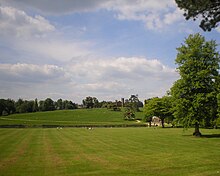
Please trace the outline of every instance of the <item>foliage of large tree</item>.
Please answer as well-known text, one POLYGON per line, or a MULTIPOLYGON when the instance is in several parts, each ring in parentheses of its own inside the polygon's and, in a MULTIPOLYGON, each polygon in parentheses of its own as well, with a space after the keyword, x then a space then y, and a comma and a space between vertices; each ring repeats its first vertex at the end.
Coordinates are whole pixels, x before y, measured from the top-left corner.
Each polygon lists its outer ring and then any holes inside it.
POLYGON ((186 19, 186 20, 191 19, 191 18, 195 20, 200 17, 202 17, 201 24, 200 22, 200 27, 205 31, 211 31, 211 29, 217 27, 217 25, 220 20, 220 0, 175 0, 179 8, 184 10, 185 11, 184 15, 186 19))
POLYGON ((177 53, 176 63, 179 67, 177 69, 180 75, 180 79, 176 81, 171 89, 171 94, 173 98, 174 102, 174 115, 185 127, 189 127, 195 124, 195 129, 194 136, 200 136, 199 125, 203 124, 208 127, 212 122, 214 122, 217 116, 217 95, 219 92, 219 87, 220 83, 219 76, 219 63, 220 59, 219 54, 216 50, 216 45, 215 41, 205 41, 205 38, 198 34, 194 34, 196 35, 191 35, 186 39, 184 45, 183 43, 181 47, 177 48, 178 54, 177 53))

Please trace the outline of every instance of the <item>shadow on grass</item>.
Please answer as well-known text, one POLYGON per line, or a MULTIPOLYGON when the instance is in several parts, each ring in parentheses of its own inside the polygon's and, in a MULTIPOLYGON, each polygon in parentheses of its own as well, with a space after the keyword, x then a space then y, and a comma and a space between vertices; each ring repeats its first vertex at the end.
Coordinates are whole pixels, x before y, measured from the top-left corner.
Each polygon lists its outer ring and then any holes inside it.
POLYGON ((220 134, 209 134, 205 135, 200 136, 203 138, 220 138, 220 134))
POLYGON ((191 134, 185 134, 182 136, 189 137, 202 138, 220 138, 220 134, 202 134, 202 136, 198 137, 194 136, 191 134))

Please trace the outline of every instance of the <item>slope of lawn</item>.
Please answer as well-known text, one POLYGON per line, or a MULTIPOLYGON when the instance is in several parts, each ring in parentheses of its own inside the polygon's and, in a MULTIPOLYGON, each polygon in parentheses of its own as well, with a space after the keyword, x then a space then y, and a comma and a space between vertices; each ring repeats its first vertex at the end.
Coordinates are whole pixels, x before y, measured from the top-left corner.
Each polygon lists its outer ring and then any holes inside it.
POLYGON ((95 128, 91 131, 84 128, 66 128, 60 129, 52 128, 48 129, 42 128, 25 128, 23 129, 0 129, 0 176, 56 176, 60 175, 65 176, 79 175, 96 176, 110 175, 125 176, 129 175, 166 176, 220 176, 220 130, 206 129, 200 131, 207 136, 200 138, 196 138, 192 136, 192 129, 185 132, 181 129, 177 129, 168 128, 164 129, 160 128, 95 128))
MULTIPOLYGON (((94 124, 99 125, 104 124, 102 125, 117 124, 125 124, 136 123, 123 120, 123 112, 121 111, 113 111, 106 109, 78 109, 76 110, 62 110, 58 111, 42 112, 31 113, 19 114, 15 114, 7 116, 1 116, 0 119, 0 125, 8 125, 19 124, 32 126, 33 125, 75 125, 79 124, 84 125, 89 125, 94 124)), ((140 112, 136 113, 137 118, 143 119, 143 112, 140 112)))

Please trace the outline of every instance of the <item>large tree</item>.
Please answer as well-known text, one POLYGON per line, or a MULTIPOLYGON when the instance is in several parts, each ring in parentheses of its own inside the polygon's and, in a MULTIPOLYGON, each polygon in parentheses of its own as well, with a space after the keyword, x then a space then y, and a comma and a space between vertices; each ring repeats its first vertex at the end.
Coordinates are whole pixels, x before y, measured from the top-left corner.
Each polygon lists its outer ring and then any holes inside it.
POLYGON ((205 41, 205 38, 198 34, 194 34, 196 35, 191 35, 186 39, 184 45, 183 43, 181 47, 177 48, 178 54, 177 53, 176 63, 179 67, 177 69, 180 75, 180 79, 176 81, 171 89, 171 95, 173 96, 174 104, 174 116, 186 127, 195 126, 194 136, 201 136, 199 129, 200 124, 207 126, 214 122, 217 117, 217 95, 219 92, 219 63, 220 59, 219 54, 216 50, 216 45, 215 41, 205 41))
POLYGON ((184 10, 185 11, 184 15, 186 19, 187 20, 191 19, 196 20, 196 19, 201 17, 202 19, 200 25, 201 28, 205 31, 211 31, 211 29, 217 27, 217 25, 220 20, 220 0, 175 0, 179 8, 184 10))

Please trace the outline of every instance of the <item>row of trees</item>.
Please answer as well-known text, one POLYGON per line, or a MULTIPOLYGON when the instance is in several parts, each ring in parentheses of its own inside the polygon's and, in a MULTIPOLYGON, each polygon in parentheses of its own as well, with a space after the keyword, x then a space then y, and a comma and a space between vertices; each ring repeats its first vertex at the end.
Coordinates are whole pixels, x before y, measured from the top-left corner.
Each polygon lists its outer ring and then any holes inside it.
POLYGON ((145 101, 145 115, 147 121, 151 121, 151 117, 155 115, 161 118, 162 124, 164 127, 164 119, 170 119, 167 121, 177 122, 175 123, 181 124, 185 127, 190 127, 194 124, 195 128, 194 136, 201 136, 199 129, 200 126, 208 127, 212 127, 217 125, 218 121, 220 121, 220 79, 219 68, 220 56, 216 49, 217 45, 215 41, 205 41, 205 38, 199 34, 194 34, 196 35, 191 35, 186 39, 184 45, 183 43, 181 47, 177 48, 178 54, 177 53, 176 63, 179 67, 177 69, 180 75, 180 79, 175 82, 168 96, 165 96, 161 98, 153 98, 145 101))
POLYGON ((99 100, 95 97, 93 97, 89 96, 84 99, 83 99, 82 103, 84 108, 106 108, 111 109, 117 111, 122 107, 132 107, 135 111, 139 111, 139 108, 142 107, 143 107, 143 103, 138 99, 138 95, 131 95, 129 99, 116 100, 114 102, 112 101, 103 101, 99 102, 99 100))
POLYGON ((67 109, 75 109, 77 108, 77 104, 76 104, 71 101, 59 99, 56 101, 54 101, 50 98, 46 98, 48 99, 38 101, 37 99, 28 101, 28 100, 19 99, 16 101, 9 99, 0 99, 0 116, 3 115, 7 115, 15 113, 25 113, 41 111, 49 111, 67 109))

